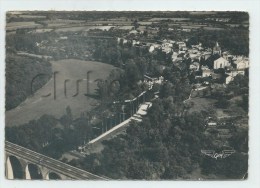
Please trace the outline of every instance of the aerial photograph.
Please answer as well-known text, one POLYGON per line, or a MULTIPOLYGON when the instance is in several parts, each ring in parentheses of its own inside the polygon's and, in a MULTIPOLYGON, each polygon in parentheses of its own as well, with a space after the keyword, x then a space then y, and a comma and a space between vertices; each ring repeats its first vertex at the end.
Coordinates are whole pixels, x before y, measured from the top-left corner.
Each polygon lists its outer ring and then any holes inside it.
POLYGON ((240 11, 8 11, 6 15, 5 38, 5 153, 5 179, 42 180, 147 180, 244 180, 248 179, 249 100, 249 13, 240 11))

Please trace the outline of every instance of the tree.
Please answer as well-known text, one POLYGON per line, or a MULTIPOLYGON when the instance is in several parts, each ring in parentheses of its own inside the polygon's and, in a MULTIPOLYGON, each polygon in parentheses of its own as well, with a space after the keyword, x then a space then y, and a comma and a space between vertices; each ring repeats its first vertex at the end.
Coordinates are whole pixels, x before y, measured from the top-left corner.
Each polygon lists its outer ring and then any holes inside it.
POLYGON ((167 82, 163 84, 160 90, 160 97, 163 98, 171 96, 174 96, 175 92, 174 85, 172 83, 168 82, 167 82))
POLYGON ((216 107, 220 108, 224 108, 225 109, 229 107, 230 103, 228 100, 223 97, 220 97, 222 98, 218 98, 220 99, 215 103, 216 107))
POLYGON ((73 120, 72 115, 71 109, 70 106, 67 106, 66 109, 66 114, 61 117, 60 120, 61 124, 64 125, 67 130, 69 129, 70 125, 71 125, 73 120))
POLYGON ((142 79, 142 77, 140 71, 137 66, 134 62, 133 60, 128 60, 126 63, 125 69, 125 73, 127 85, 131 88, 133 88, 133 86, 137 84, 138 81, 142 79))

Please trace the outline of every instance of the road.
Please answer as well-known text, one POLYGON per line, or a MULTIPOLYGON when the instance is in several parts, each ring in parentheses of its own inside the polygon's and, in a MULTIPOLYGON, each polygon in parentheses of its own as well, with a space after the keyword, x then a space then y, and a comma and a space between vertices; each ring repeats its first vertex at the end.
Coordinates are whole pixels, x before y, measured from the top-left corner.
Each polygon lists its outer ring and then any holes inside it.
POLYGON ((152 104, 151 102, 145 102, 144 104, 140 105, 140 106, 136 114, 135 114, 126 120, 122 122, 106 132, 102 134, 96 138, 90 141, 88 144, 93 144, 98 141, 109 135, 115 131, 116 130, 124 126, 125 126, 130 123, 131 120, 140 121, 141 121, 141 115, 146 115, 147 111, 146 113, 146 110, 153 105, 152 104))

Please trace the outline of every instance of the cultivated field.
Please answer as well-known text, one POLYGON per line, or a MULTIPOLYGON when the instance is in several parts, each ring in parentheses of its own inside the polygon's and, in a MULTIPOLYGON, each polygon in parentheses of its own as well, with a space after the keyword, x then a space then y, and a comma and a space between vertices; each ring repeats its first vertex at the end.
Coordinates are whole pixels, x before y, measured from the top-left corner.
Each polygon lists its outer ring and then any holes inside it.
POLYGON ((73 27, 69 26, 70 27, 66 27, 55 29, 56 32, 74 32, 83 31, 87 31, 93 29, 109 30, 109 29, 114 26, 77 26, 73 27))
POLYGON ((190 18, 174 18, 170 17, 172 18, 168 17, 170 18, 152 18, 148 21, 159 21, 166 20, 179 21, 183 21, 190 20, 190 18))
POLYGON ((6 28, 6 30, 14 30, 28 28, 34 28, 43 26, 34 22, 10 22, 12 23, 7 23, 6 28))
POLYGON ((92 98, 85 96, 87 88, 86 86, 87 84, 87 71, 94 71, 90 75, 90 93, 94 93, 96 88, 96 84, 94 81, 99 78, 104 79, 108 76, 111 70, 116 68, 110 65, 98 62, 76 60, 74 59, 65 59, 67 60, 51 61, 53 71, 59 71, 56 75, 56 98, 54 101, 54 82, 53 75, 48 83, 36 92, 33 96, 29 98, 17 107, 16 108, 6 112, 6 126, 10 126, 19 125, 29 122, 31 120, 38 118, 44 114, 48 114, 53 115, 58 118, 65 113, 66 106, 70 106, 72 111, 73 117, 79 117, 81 113, 86 111, 92 108, 96 101, 92 98), (77 96, 73 97, 77 92, 76 81, 82 79, 79 83, 79 91, 77 96), (64 93, 64 83, 65 79, 67 84, 66 97, 64 93), (50 96, 46 97, 41 97, 50 93, 50 96))

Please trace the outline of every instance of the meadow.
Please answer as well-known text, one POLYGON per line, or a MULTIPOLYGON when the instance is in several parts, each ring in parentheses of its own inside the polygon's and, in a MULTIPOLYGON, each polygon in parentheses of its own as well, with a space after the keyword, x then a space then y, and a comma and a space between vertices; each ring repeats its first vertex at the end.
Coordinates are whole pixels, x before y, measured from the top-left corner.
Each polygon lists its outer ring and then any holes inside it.
POLYGON ((85 112, 93 108, 97 101, 94 99, 86 96, 87 88, 87 71, 93 71, 89 76, 89 94, 94 93, 97 86, 95 80, 100 79, 105 79, 109 74, 114 67, 110 65, 98 62, 90 61, 84 61, 72 59, 64 59, 66 60, 53 61, 51 62, 52 66, 52 71, 54 72, 59 71, 55 74, 56 86, 56 96, 54 100, 54 76, 41 88, 32 96, 28 98, 17 107, 6 112, 6 126, 20 125, 39 118, 43 115, 48 114, 55 116, 56 118, 60 118, 65 112, 66 107, 70 106, 74 118, 79 117, 81 113, 85 112), (77 95, 77 80, 81 80, 78 84, 79 88, 77 95), (66 79, 66 91, 65 93, 64 84, 66 79))

